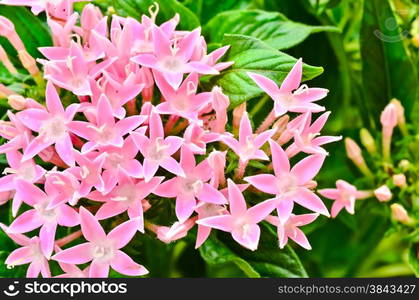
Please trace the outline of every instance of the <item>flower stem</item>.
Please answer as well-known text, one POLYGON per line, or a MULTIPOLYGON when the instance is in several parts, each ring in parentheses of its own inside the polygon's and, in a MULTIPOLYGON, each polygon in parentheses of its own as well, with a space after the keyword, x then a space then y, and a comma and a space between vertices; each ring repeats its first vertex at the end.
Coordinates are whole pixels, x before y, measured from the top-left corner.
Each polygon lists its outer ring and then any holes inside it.
POLYGON ((81 230, 79 230, 77 231, 72 233, 56 241, 56 245, 60 247, 62 247, 80 237, 82 234, 81 230))

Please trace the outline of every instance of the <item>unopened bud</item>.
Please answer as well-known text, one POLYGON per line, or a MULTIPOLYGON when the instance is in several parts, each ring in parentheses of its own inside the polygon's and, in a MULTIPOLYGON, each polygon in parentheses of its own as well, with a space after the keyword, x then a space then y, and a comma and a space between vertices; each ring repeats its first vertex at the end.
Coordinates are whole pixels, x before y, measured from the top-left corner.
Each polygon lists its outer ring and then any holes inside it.
POLYGON ((387 202, 391 200, 392 196, 392 194, 390 190, 387 185, 383 185, 375 190, 374 189, 374 194, 377 199, 381 202, 387 202))
POLYGON ((417 48, 419 48, 419 35, 415 35, 412 39, 412 44, 417 48))
POLYGON ((15 94, 13 95, 8 96, 8 103, 13 109, 18 110, 22 110, 26 108, 27 101, 24 97, 20 95, 15 94))
POLYGON ((402 174, 396 174, 392 177, 394 185, 401 188, 406 187, 406 177, 405 175, 401 173, 402 174))
POLYGON ((233 111, 233 131, 234 135, 237 135, 238 133, 238 128, 239 130, 241 120, 244 113, 245 111, 246 113, 246 102, 243 102, 243 103, 236 107, 233 111))
POLYGON ((363 145, 371 155, 375 154, 377 151, 376 144, 374 139, 368 130, 364 128, 363 127, 360 131, 360 138, 361 142, 363 145))
POLYGON ((4 65, 8 71, 12 74, 16 74, 17 72, 16 68, 14 66, 9 59, 8 55, 7 54, 3 47, 0 44, 0 60, 4 65))
POLYGON ((31 75, 35 77, 35 76, 39 75, 39 70, 36 64, 36 60, 25 50, 21 51, 18 51, 18 55, 21 62, 24 67, 31 75))
POLYGON ((215 127, 216 132, 221 133, 225 131, 225 126, 227 123, 227 109, 230 103, 230 101, 228 97, 224 94, 223 93, 220 87, 216 86, 212 89, 212 94, 213 98, 212 102, 212 106, 215 112, 216 112, 215 127))
POLYGON ((405 159, 401 160, 399 163, 399 167, 403 170, 401 171, 405 172, 409 169, 410 165, 411 165, 409 161, 405 159))
POLYGON ((11 35, 15 33, 15 29, 14 25, 10 20, 3 16, 0 16, 0 35, 5 37, 9 37, 11 35))
POLYGON ((405 114, 405 110, 401 102, 397 99, 393 98, 390 103, 394 105, 396 109, 397 115, 397 123, 402 133, 406 136, 408 133, 406 125, 405 114))
POLYGON ((394 128, 397 124, 398 118, 398 114, 396 106, 392 103, 391 103, 387 105, 382 112, 380 117, 380 121, 383 127, 390 128, 394 128))
POLYGON ((412 219, 409 216, 405 208, 401 205, 397 203, 395 203, 390 206, 392 219, 403 224, 405 224, 407 225, 412 223, 412 219))
POLYGON ((279 138, 281 137, 282 133, 284 133, 287 128, 287 124, 288 124, 290 118, 289 115, 283 115, 273 124, 272 128, 277 130, 272 138, 274 140, 280 139, 279 138))
POLYGON ((359 160, 359 157, 362 157, 362 151, 361 149, 355 141, 350 138, 345 138, 345 147, 347 155, 350 159, 355 161, 359 160))
POLYGON ((88 30, 93 30, 98 23, 100 22, 103 17, 102 13, 101 13, 100 9, 92 4, 87 4, 83 9, 81 16, 81 23, 83 27, 83 29, 88 30))

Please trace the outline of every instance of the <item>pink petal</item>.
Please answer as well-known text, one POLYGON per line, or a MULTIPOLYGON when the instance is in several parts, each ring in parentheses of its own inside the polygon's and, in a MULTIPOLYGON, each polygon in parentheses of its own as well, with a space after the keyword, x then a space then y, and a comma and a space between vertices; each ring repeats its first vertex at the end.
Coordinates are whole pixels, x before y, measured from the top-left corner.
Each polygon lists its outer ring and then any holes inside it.
POLYGON ((43 122, 47 119, 48 119, 49 115, 47 111, 40 109, 27 109, 20 112, 16 115, 21 122, 26 126, 32 130, 38 132, 39 132, 43 122))
POLYGON ((290 171, 290 165, 289 160, 285 152, 280 145, 276 142, 272 140, 269 141, 269 142, 272 154, 272 162, 275 173, 277 176, 284 173, 289 173, 290 171))
POLYGON ((294 205, 294 203, 292 199, 290 198, 281 198, 277 206, 277 213, 280 220, 284 222, 289 218, 292 212, 294 205))
POLYGON ((53 251, 55 238, 56 231, 57 227, 57 223, 46 223, 41 227, 39 235, 40 243, 41 248, 42 252, 47 259, 49 259, 53 251))
POLYGON ((256 148, 260 148, 274 135, 276 131, 275 129, 271 129, 263 132, 257 136, 254 140, 254 145, 256 148))
POLYGON ((48 196, 39 188, 33 184, 28 182, 24 180, 19 179, 15 181, 15 183, 17 188, 17 192, 22 199, 28 204, 33 207, 38 203, 42 202, 48 199, 48 196))
POLYGON ((114 246, 118 249, 125 247, 132 239, 136 233, 138 229, 139 225, 139 223, 137 219, 132 219, 121 224, 116 227, 111 231, 110 231, 108 235, 108 239, 113 241, 114 242, 114 246))
POLYGON ((301 229, 297 228, 295 228, 295 236, 290 236, 291 239, 304 248, 308 250, 311 250, 311 246, 305 235, 301 229))
POLYGON ((121 166, 128 175, 135 178, 139 178, 143 177, 143 168, 140 162, 135 159, 128 161, 123 163, 122 166, 121 166))
POLYGON ((182 138, 175 136, 169 136, 164 140, 164 144, 168 146, 169 146, 166 150, 166 154, 169 155, 171 155, 178 151, 178 150, 182 145, 184 141, 183 138, 182 138))
POLYGON ((195 247, 195 249, 199 248, 207 239, 209 236, 211 232, 211 228, 202 225, 198 225, 196 242, 195 247))
POLYGON ((118 272, 125 275, 132 276, 140 276, 144 275, 148 273, 148 270, 142 266, 134 262, 128 255, 121 251, 117 251, 115 256, 111 263, 111 267, 118 272))
POLYGON ((240 143, 245 144, 247 143, 248 137, 252 137, 253 134, 251 124, 246 111, 241 118, 239 133, 239 139, 240 143))
POLYGON ((0 178, 0 192, 10 191, 15 189, 14 181, 15 175, 7 175, 0 178))
POLYGON ((283 93, 289 93, 296 89, 300 86, 302 75, 302 59, 300 58, 293 67, 284 80, 280 88, 280 92, 283 93))
POLYGON ((273 99, 275 99, 279 93, 279 88, 276 83, 272 80, 264 76, 255 73, 247 72, 247 75, 264 91, 273 99))
POLYGON ((171 157, 167 157, 164 161, 160 162, 161 167, 162 167, 168 171, 178 176, 185 177, 184 171, 183 170, 180 165, 175 159, 171 157))
POLYGON ((33 258, 32 255, 32 251, 30 247, 22 247, 17 249, 10 253, 10 254, 6 259, 4 263, 7 265, 22 265, 27 264, 31 262, 33 258))
POLYGON ((309 128, 310 133, 317 133, 321 131, 328 119, 328 116, 329 118, 331 112, 330 111, 324 113, 313 122, 309 128))
POLYGON ((27 270, 26 278, 38 278, 39 275, 41 271, 41 266, 39 262, 32 262, 29 266, 27 270))
POLYGON ((96 218, 86 209, 83 207, 81 207, 79 213, 80 213, 81 223, 81 227, 83 234, 84 237, 89 241, 95 241, 103 239, 107 236, 106 235, 103 229, 96 218))
POLYGON ((102 205, 96 213, 95 215, 98 220, 102 220, 110 218, 120 214, 127 210, 127 204, 116 201, 108 201, 102 205))
POLYGON ((83 243, 67 249, 61 251, 52 256, 52 259, 60 262, 72 264, 83 264, 88 262, 92 260, 91 249, 91 243, 83 243))
POLYGON ((176 197, 179 192, 178 189, 178 178, 174 178, 170 179, 160 184, 153 193, 161 197, 169 198, 173 198, 176 197))
POLYGON ((159 114, 158 114, 153 111, 152 111, 150 115, 149 122, 149 136, 151 140, 154 140, 159 137, 164 137, 164 131, 162 122, 160 117, 159 114))
POLYGON ((151 54, 140 54, 140 55, 133 57, 131 60, 136 63, 149 68, 156 68, 158 64, 158 62, 155 56, 151 54))
POLYGON ((52 82, 48 81, 46 89, 46 104, 49 112, 53 113, 54 114, 62 114, 64 113, 64 109, 60 98, 52 82))
POLYGON ((119 130, 121 135, 124 135, 132 131, 141 125, 144 121, 144 116, 132 116, 124 119, 123 119, 116 124, 116 126, 119 130))
POLYGON ((183 222, 187 220, 193 213, 195 209, 196 203, 196 201, 194 196, 190 194, 181 194, 177 196, 176 201, 176 206, 175 211, 176 209, 176 215, 180 222, 183 222))
POLYGON ((295 192, 295 196, 294 201, 299 204, 315 212, 317 212, 324 215, 329 217, 329 213, 326 207, 320 198, 307 188, 300 188, 295 192))
POLYGON ((110 266, 109 263, 96 260, 95 261, 94 259, 90 265, 89 272, 89 277, 92 278, 107 278, 109 274, 109 270, 110 266))
POLYGON ((261 175, 257 175, 244 178, 245 181, 251 184, 259 190, 269 194, 276 194, 278 193, 277 184, 277 180, 275 176, 270 174, 259 174, 261 175))
POLYGON ((198 40, 200 37, 200 33, 201 31, 199 27, 194 30, 186 35, 179 43, 178 48, 179 46, 179 50, 176 55, 180 56, 184 59, 182 60, 188 61, 191 57, 195 49, 196 45, 199 41, 198 40))
POLYGON ((244 214, 247 210, 246 202, 244 198, 242 193, 235 183, 230 179, 228 179, 228 198, 230 206, 230 211, 232 215, 240 215, 244 214))
POLYGON ((196 195, 199 200, 204 202, 218 204, 225 204, 228 202, 225 198, 222 193, 209 184, 208 183, 204 183, 202 188, 200 192, 196 195))
POLYGON ((35 209, 31 209, 31 210, 26 211, 15 219, 9 227, 7 232, 14 233, 23 233, 31 231, 39 227, 43 224, 43 220, 40 218, 36 210, 35 209))
POLYGON ((330 199, 338 199, 340 195, 340 191, 336 189, 320 189, 322 190, 317 190, 318 193, 324 197, 330 199))
POLYGON ((155 161, 145 158, 143 164, 143 166, 144 178, 146 182, 150 181, 157 171, 159 167, 159 163, 158 165, 155 161))
POLYGON ((38 154, 40 152, 45 149, 49 146, 53 144, 53 142, 49 141, 50 142, 45 142, 41 136, 37 136, 36 138, 31 141, 25 149, 24 151, 24 155, 22 159, 24 161, 28 160, 32 158, 38 154))
POLYGON ((219 216, 216 216, 200 219, 196 221, 197 224, 209 227, 228 232, 232 231, 234 227, 234 220, 232 216, 230 215, 223 215, 219 216))
POLYGON ((61 226, 72 227, 76 226, 80 224, 80 219, 79 215, 76 211, 76 210, 72 208, 65 204, 59 206, 60 213, 58 219, 58 224, 61 226))
POLYGON ((311 102, 316 101, 322 99, 326 97, 329 91, 327 89, 317 88, 310 88, 306 90, 299 94, 294 94, 294 98, 299 101, 302 102, 311 102))
POLYGON ((297 178, 298 184, 302 185, 306 183, 315 177, 321 168, 325 159, 325 155, 319 154, 314 154, 316 155, 311 155, 305 158, 299 162, 292 168, 291 173, 297 178))
POLYGON ((143 208, 142 204, 140 200, 138 200, 133 203, 132 203, 128 209, 128 215, 130 219, 137 219, 138 223, 138 231, 144 233, 144 223, 143 208))
POLYGON ((75 161, 73 153, 73 145, 70 136, 67 134, 64 138, 56 142, 55 147, 57 153, 64 162, 69 166, 73 166, 75 165, 75 161))
POLYGON ((108 99, 104 94, 102 94, 99 99, 97 106, 97 112, 96 116, 98 125, 109 124, 114 124, 115 120, 113 116, 113 110, 109 100, 108 99))
POLYGON ((247 211, 247 215, 250 221, 254 223, 258 223, 262 221, 264 219, 274 210, 277 205, 277 199, 270 199, 272 200, 267 200, 260 203, 252 207, 247 211))
POLYGON ((233 239, 243 246, 253 251, 256 250, 259 242, 260 234, 260 228, 258 225, 254 224, 247 224, 248 228, 247 227, 246 231, 236 229, 232 231, 232 235, 233 239))

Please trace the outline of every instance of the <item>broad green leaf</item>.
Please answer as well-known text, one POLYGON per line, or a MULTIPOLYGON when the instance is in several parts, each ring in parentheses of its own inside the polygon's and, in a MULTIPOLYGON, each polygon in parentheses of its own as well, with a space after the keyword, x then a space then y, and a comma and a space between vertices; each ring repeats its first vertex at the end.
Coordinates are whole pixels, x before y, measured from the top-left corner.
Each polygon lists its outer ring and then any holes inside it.
POLYGON ((166 21, 174 17, 177 12, 180 17, 179 29, 191 30, 196 28, 200 26, 199 20, 195 14, 190 10, 179 2, 175 0, 117 0, 114 2, 114 6, 118 13, 124 16, 130 16, 139 20, 143 14, 149 15, 149 7, 153 5, 154 3, 158 3, 159 7, 159 12, 157 16, 157 23, 161 23, 166 21))
POLYGON ((201 19, 201 23, 205 24, 212 18, 218 14, 225 11, 236 9, 243 9, 247 8, 251 5, 250 1, 244 0, 222 0, 224 1, 216 0, 186 0, 182 1, 184 5, 191 9, 201 19))
POLYGON ((247 277, 256 278, 260 277, 260 274, 254 270, 252 266, 247 262, 238 256, 233 252, 225 245, 220 241, 212 235, 199 249, 200 253, 202 257, 208 264, 217 265, 223 265, 229 263, 234 263, 239 268, 240 268, 247 277))
MULTIPOLYGON (((6 17, 14 23, 16 30, 23 42, 28 52, 33 56, 37 57, 40 55, 37 49, 39 47, 52 45, 51 37, 45 23, 41 21, 40 17, 35 17, 29 10, 23 7, 14 7, 10 6, 0 5, 0 15, 6 17)), ((5 39, 1 39, 1 43, 5 48, 9 54, 14 53, 15 52, 9 43, 5 39)))
POLYGON ((403 42, 406 33, 399 30, 395 17, 388 0, 369 0, 364 2, 364 12, 360 36, 361 48, 363 67, 362 77, 364 86, 365 100, 369 108, 371 115, 375 118, 392 97, 398 98, 403 104, 409 117, 415 102, 419 100, 418 95, 418 85, 417 70, 408 55, 403 42))
POLYGON ((261 277, 277 277, 284 278, 307 277, 307 274, 298 257, 291 247, 287 246, 283 249, 279 249, 276 233, 270 225, 262 224, 261 235, 257 251, 251 251, 244 248, 233 240, 226 234, 220 234, 221 241, 216 238, 213 234, 200 248, 201 255, 207 263, 214 264, 224 264, 228 262, 234 262, 243 272, 249 276, 249 271, 254 272, 261 277))
POLYGON ((417 243, 411 243, 410 248, 409 246, 408 263, 409 265, 414 272, 416 277, 419 277, 419 260, 417 254, 419 250, 419 244, 417 243))
MULTIPOLYGON (((212 77, 204 84, 219 85, 230 98, 231 103, 230 108, 233 108, 242 103, 263 94, 263 90, 259 89, 247 74, 247 72, 253 72, 261 74, 270 78, 278 84, 282 82, 297 60, 293 57, 277 50, 273 48, 256 38, 242 35, 232 35, 226 34, 223 41, 223 45, 230 45, 230 49, 225 59, 227 61, 234 61, 234 65, 224 71, 219 75, 212 77)), ((309 80, 319 75, 323 72, 323 68, 319 67, 315 67, 304 64, 303 71, 303 80, 309 80)))
POLYGON ((312 26, 294 22, 289 20, 282 14, 274 12, 268 12, 260 10, 235 10, 221 13, 212 18, 204 28, 204 32, 211 42, 219 42, 223 40, 224 34, 238 34, 255 37, 263 41, 272 47, 278 49, 288 49, 304 41, 310 34, 323 31, 339 31, 336 27, 328 26, 312 26))

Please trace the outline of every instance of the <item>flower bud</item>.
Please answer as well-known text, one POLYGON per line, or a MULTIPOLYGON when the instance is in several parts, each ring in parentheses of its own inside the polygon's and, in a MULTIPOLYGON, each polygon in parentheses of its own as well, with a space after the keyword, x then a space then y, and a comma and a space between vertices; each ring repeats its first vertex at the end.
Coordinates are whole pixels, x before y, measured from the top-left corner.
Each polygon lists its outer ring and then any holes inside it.
POLYGON ((392 194, 390 190, 386 185, 383 185, 375 190, 374 189, 374 194, 377 199, 381 202, 387 202, 391 200, 392 196, 392 194))
POLYGON ((272 139, 275 140, 279 139, 283 133, 284 133, 287 128, 288 123, 290 118, 289 115, 286 114, 282 116, 273 124, 272 128, 276 130, 276 131, 272 139))
POLYGON ((9 59, 8 55, 7 54, 3 47, 0 44, 0 60, 4 65, 8 71, 12 74, 16 74, 17 72, 16 68, 14 66, 9 59))
POLYGON ((412 44, 417 48, 419 48, 419 34, 414 36, 413 36, 412 40, 412 44))
POLYGON ((209 155, 207 159, 209 164, 213 170, 214 174, 214 175, 211 179, 211 183, 214 187, 218 188, 219 185, 224 186, 226 181, 224 172, 226 163, 226 155, 227 151, 223 151, 223 152, 215 150, 213 150, 209 155))
POLYGON ((408 135, 408 131, 406 126, 405 111, 403 106, 400 101, 394 98, 393 98, 390 103, 394 105, 396 107, 397 117, 397 123, 401 131, 405 136, 408 135))
POLYGON ((405 208, 401 205, 397 203, 395 203, 390 206, 392 219, 396 221, 404 224, 408 224, 412 223, 412 219, 409 217, 407 212, 405 208))
POLYGON ((362 155, 362 153, 361 149, 355 141, 350 138, 345 138, 345 146, 348 158, 352 160, 352 161, 364 175, 368 176, 372 176, 372 174, 367 165, 362 155))
POLYGON ((399 162, 399 166, 402 170, 404 172, 408 170, 410 166, 410 162, 406 159, 404 159, 399 162))
POLYGON ((406 187, 406 179, 405 175, 401 173, 402 174, 396 174, 392 177, 394 185, 401 188, 406 187))
POLYGON ((363 145, 371 155, 375 154, 377 151, 377 150, 374 138, 372 136, 368 130, 364 128, 363 127, 360 131, 360 138, 361 142, 363 145))
POLYGON ((213 98, 212 102, 212 106, 216 113, 215 126, 215 131, 219 133, 221 133, 225 131, 225 126, 227 123, 227 109, 230 103, 229 98, 224 94, 222 92, 221 88, 217 86, 215 86, 212 90, 212 94, 213 98))
POLYGON ((26 108, 27 99, 20 95, 15 94, 13 95, 8 96, 8 103, 13 109, 18 110, 22 110, 26 108))
POLYGON ((81 16, 81 23, 84 30, 89 31, 94 29, 96 25, 100 22, 103 17, 102 13, 101 13, 100 9, 92 4, 87 4, 83 9, 81 16))
POLYGON ((233 111, 233 131, 234 135, 237 135, 238 133, 238 128, 239 130, 241 120, 244 113, 245 111, 246 113, 246 102, 243 102, 243 103, 236 107, 233 111))
POLYGON ((383 127, 388 128, 394 128, 397 124, 398 118, 398 114, 396 106, 392 103, 391 103, 386 106, 381 114, 380 121, 383 127))
POLYGON ((0 16, 0 35, 5 37, 9 37, 11 35, 15 33, 15 28, 13 23, 8 19, 6 17, 0 16))

